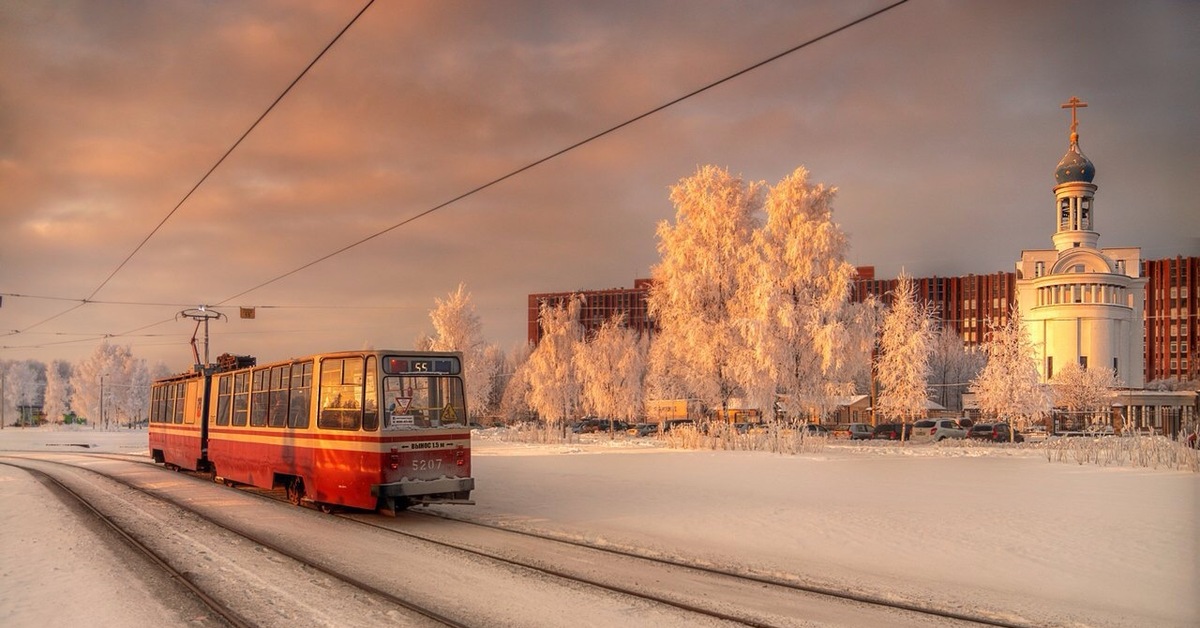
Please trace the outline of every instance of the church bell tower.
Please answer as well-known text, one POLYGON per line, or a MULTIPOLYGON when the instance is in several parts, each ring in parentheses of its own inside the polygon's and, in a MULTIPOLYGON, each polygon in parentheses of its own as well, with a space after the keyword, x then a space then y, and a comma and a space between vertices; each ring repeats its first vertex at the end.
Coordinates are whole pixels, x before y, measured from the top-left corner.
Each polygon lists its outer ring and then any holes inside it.
POLYGON ((1112 369, 1124 386, 1139 388, 1144 386, 1142 300, 1146 279, 1141 277, 1140 247, 1099 249, 1095 210, 1096 168, 1079 148, 1078 110, 1088 105, 1073 97, 1061 107, 1072 109, 1068 150, 1055 170, 1054 208, 1055 227, 1052 250, 1024 250, 1017 266, 1017 298, 1025 327, 1039 353, 1039 370, 1045 382, 1054 377, 1055 370, 1070 362, 1076 362, 1085 368, 1112 369))

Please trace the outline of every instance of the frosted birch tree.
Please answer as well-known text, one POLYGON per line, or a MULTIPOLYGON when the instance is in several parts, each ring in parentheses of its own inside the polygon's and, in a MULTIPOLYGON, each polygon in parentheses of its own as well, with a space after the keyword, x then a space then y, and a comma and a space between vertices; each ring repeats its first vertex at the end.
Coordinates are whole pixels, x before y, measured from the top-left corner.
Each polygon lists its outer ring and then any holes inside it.
POLYGON ((120 402, 121 392, 132 387, 133 374, 137 368, 133 366, 134 358, 129 347, 122 347, 104 342, 97 346, 92 355, 79 361, 75 366, 70 385, 74 391, 72 399, 72 408, 78 415, 87 417, 92 426, 102 425, 106 429, 121 412, 129 412, 129 403, 120 402), (103 418, 101 414, 102 386, 103 384, 103 418), (120 406, 112 405, 113 401, 119 401, 120 406))
POLYGON ((984 353, 967 351, 965 344, 959 334, 949 327, 943 327, 934 333, 930 356, 930 376, 928 384, 934 391, 940 404, 949 409, 962 410, 962 394, 970 383, 979 373, 985 362, 984 353))
POLYGON ((878 409, 884 416, 907 422, 924 415, 927 407, 928 395, 927 383, 929 370, 929 357, 933 325, 929 307, 918 304, 913 278, 901 271, 890 309, 884 315, 880 340, 880 353, 877 363, 877 377, 881 390, 877 403, 878 409))
POLYGON ((792 416, 803 410, 816 414, 832 396, 852 392, 852 380, 837 378, 848 370, 842 365, 852 344, 858 340, 851 327, 853 320, 847 297, 856 269, 844 259, 848 246, 847 237, 832 220, 832 203, 837 189, 808 182, 808 171, 801 166, 770 189, 765 203, 766 224, 753 232, 749 254, 743 262, 735 300, 742 340, 754 359, 735 362, 734 367, 746 395, 756 407, 771 407, 777 395, 783 395, 792 416))
POLYGON ((1020 309, 1013 305, 1008 321, 1002 324, 990 323, 988 338, 984 346, 987 357, 986 364, 976 378, 971 382, 970 389, 976 396, 980 410, 985 414, 1006 422, 1015 429, 1024 426, 1030 421, 1043 416, 1050 408, 1050 397, 1040 378, 1035 347, 1023 325, 1020 309))
POLYGON ((499 365, 495 358, 496 349, 485 342, 482 332, 482 324, 464 284, 460 283, 456 290, 443 299, 435 299, 436 307, 429 313, 436 333, 427 343, 431 351, 458 351, 463 353, 463 369, 466 391, 468 412, 472 416, 480 416, 486 413, 499 365))
POLYGON ((504 356, 504 365, 498 379, 502 382, 501 386, 499 406, 502 420, 508 425, 528 417, 528 413, 531 409, 526 401, 529 395, 529 386, 526 365, 532 349, 531 345, 525 344, 515 348, 504 356))
POLYGON ((651 269, 652 283, 647 305, 660 330, 653 341, 658 345, 651 368, 660 373, 668 371, 689 393, 713 407, 725 409, 730 399, 743 394, 737 368, 751 358, 738 329, 739 319, 746 315, 738 307, 737 297, 753 231, 757 226, 762 184, 746 182, 715 166, 705 166, 671 188, 670 198, 676 209, 674 225, 664 220, 657 228, 661 261, 651 269))
POLYGON ((883 310, 882 305, 874 296, 869 296, 861 303, 850 303, 845 317, 847 339, 843 348, 842 358, 838 363, 838 369, 832 376, 834 382, 850 382, 850 394, 857 392, 869 393, 871 385, 874 350, 882 322, 883 310))
POLYGON ((110 372, 106 380, 106 406, 105 419, 112 417, 111 422, 118 425, 123 424, 132 427, 133 423, 145 416, 148 411, 150 387, 150 374, 145 360, 135 357, 130 354, 124 362, 118 365, 119 372, 110 372))
POLYGON ((581 398, 585 411, 610 420, 610 435, 613 419, 631 420, 642 413, 644 405, 645 377, 647 366, 648 343, 641 339, 636 331, 630 329, 624 324, 625 316, 619 315, 606 321, 591 339, 581 345, 575 356, 575 364, 582 385, 581 398))
POLYGON ((3 377, 3 396, 0 401, 3 406, 2 414, 5 424, 14 424, 20 417, 18 407, 23 406, 34 406, 42 403, 45 383, 45 364, 34 360, 0 361, 0 377, 3 377))
POLYGON ((575 415, 579 406, 581 389, 574 357, 583 339, 583 331, 579 319, 581 299, 575 296, 558 308, 544 303, 538 316, 544 334, 526 362, 523 371, 528 385, 526 399, 528 406, 535 410, 550 425, 563 424, 575 415))
POLYGON ((61 423, 66 415, 70 412, 72 391, 70 384, 72 372, 72 367, 70 363, 64 360, 54 360, 47 368, 46 377, 47 381, 46 385, 43 410, 48 420, 52 423, 61 423))
POLYGON ((1117 377, 1111 369, 1095 368, 1086 369, 1074 362, 1068 362, 1056 372, 1049 382, 1053 398, 1054 407, 1065 408, 1071 417, 1083 417, 1090 423, 1094 422, 1096 413, 1107 406, 1112 392, 1118 385, 1117 377))

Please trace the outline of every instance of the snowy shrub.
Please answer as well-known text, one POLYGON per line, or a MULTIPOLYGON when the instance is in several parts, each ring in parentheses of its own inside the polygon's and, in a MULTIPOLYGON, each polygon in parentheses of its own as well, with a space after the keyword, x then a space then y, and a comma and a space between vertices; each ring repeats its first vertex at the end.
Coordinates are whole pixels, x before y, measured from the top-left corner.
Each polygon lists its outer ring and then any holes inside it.
POLYGON ((743 451, 761 451, 782 454, 814 453, 823 450, 829 441, 825 436, 806 434, 801 430, 785 427, 777 423, 768 423, 741 434, 733 425, 721 423, 712 423, 702 429, 687 427, 677 428, 665 434, 663 438, 669 448, 676 449, 697 449, 743 451))
POLYGON ((1200 473, 1200 450, 1188 447, 1184 440, 1176 440, 1163 436, 1144 436, 1137 433, 1127 436, 1079 437, 1058 437, 1047 440, 1044 445, 1048 462, 1072 462, 1080 465, 1089 464, 1104 466, 1127 466, 1159 469, 1182 470, 1200 473))

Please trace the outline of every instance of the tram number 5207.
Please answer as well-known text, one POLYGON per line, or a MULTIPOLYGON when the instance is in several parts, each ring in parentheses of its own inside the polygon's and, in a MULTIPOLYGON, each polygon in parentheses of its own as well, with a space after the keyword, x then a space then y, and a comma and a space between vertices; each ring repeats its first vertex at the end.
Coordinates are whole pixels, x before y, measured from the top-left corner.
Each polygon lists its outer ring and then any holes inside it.
POLYGON ((412 461, 412 467, 414 471, 431 470, 439 470, 442 466, 442 459, 416 459, 412 461))

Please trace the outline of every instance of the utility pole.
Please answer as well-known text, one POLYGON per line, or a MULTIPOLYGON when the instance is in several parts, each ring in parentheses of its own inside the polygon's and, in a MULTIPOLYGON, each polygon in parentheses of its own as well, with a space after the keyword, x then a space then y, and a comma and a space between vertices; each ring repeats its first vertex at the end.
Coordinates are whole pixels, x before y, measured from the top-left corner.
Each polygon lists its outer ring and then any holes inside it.
POLYGON ((107 423, 105 422, 104 409, 104 380, 107 374, 102 374, 100 380, 100 418, 99 422, 104 424, 105 430, 107 430, 107 423))

